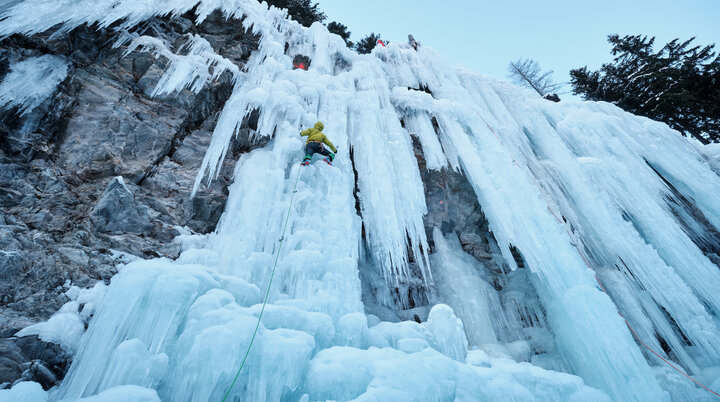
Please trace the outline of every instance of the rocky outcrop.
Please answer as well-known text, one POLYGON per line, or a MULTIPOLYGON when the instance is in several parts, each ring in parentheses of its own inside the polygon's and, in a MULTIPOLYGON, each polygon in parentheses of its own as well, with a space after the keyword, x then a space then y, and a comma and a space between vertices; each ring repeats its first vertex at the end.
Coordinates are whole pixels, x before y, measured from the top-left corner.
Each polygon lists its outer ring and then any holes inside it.
POLYGON ((11 381, 18 379, 25 381, 37 381, 46 389, 51 387, 66 373, 70 357, 60 346, 42 341, 36 336, 29 336, 20 338, 7 338, 0 340, 0 385, 9 385, 11 381))
MULTIPOLYGON (((192 186, 220 111, 232 88, 231 77, 226 74, 196 94, 186 90, 176 96, 152 98, 150 94, 166 68, 167 60, 140 51, 125 55, 126 46, 113 47, 118 38, 113 30, 82 27, 56 37, 50 32, 29 37, 15 36, 0 41, 0 81, 10 70, 11 63, 46 54, 61 56, 69 62, 68 75, 49 100, 23 116, 15 109, 0 111, 0 297, 0 390, 21 379, 39 381, 46 389, 62 378, 70 357, 57 346, 34 337, 14 337, 18 330, 46 319, 68 300, 64 294, 71 284, 87 288, 97 281, 109 281, 125 253, 142 258, 177 257, 179 250, 171 241, 181 226, 201 234, 213 231, 224 208, 233 166, 240 154, 263 144, 249 141, 254 121, 247 119, 233 145, 217 180, 190 199, 192 186)), ((240 27, 240 21, 228 21, 217 12, 198 25, 193 22, 194 15, 152 20, 152 29, 161 30, 168 43, 179 48, 186 32, 201 34, 219 54, 242 67, 259 41, 240 27)))
POLYGON ((112 234, 121 234, 125 233, 138 234, 149 234, 152 228, 149 222, 148 209, 145 205, 136 203, 133 194, 124 182, 121 176, 113 178, 100 199, 90 214, 90 219, 93 225, 94 229, 100 232, 112 234))

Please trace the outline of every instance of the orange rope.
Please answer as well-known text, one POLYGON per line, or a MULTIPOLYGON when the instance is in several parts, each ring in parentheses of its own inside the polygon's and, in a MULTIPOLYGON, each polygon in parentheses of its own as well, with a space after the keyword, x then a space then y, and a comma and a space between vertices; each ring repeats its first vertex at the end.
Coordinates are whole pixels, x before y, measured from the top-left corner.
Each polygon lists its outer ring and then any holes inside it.
MULTIPOLYGON (((664 362, 683 375, 701 387, 714 394, 715 395, 720 397, 720 394, 719 394, 700 383, 678 368, 669 361, 664 358, 641 340, 640 338, 624 316, 618 310, 618 313, 623 319, 633 335, 637 341, 638 341, 649 350, 664 362)), ((595 275, 596 280, 602 289, 603 292, 607 294, 607 292, 599 278, 595 275)), ((578 250, 583 258, 587 262, 587 261, 581 252, 578 250)))

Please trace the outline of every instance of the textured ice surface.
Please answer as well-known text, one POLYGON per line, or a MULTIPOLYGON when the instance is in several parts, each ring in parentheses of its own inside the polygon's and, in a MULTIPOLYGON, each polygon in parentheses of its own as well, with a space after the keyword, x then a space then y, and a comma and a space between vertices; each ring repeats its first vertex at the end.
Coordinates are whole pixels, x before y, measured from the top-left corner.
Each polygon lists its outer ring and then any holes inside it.
MULTIPOLYGON (((163 259, 133 261, 114 278, 82 339, 65 381, 50 394, 55 399, 127 397, 170 400, 219 400, 228 389, 251 339, 275 257, 283 243, 260 330, 230 397, 236 400, 684 400, 710 400, 711 394, 701 390, 635 341, 619 310, 649 347, 711 386, 718 387, 720 360, 720 269, 711 261, 718 249, 716 229, 720 227, 720 180, 716 147, 701 147, 662 124, 634 116, 606 103, 548 102, 514 86, 453 67, 432 49, 393 44, 366 55, 355 54, 319 23, 307 29, 286 19, 286 13, 251 0, 224 1, 166 0, 149 3, 130 0, 99 1, 92 10, 73 0, 60 3, 29 0, 11 6, 0 23, 0 34, 40 32, 60 22, 66 30, 90 21, 124 30, 154 15, 181 14, 196 6, 200 21, 218 7, 226 16, 244 17, 244 27, 260 35, 260 45, 241 72, 215 53, 202 36, 190 36, 183 54, 171 54, 158 38, 134 37, 134 43, 172 61, 155 92, 163 96, 184 88, 198 90, 224 70, 234 75, 236 85, 220 116, 193 192, 214 177, 244 116, 259 111, 257 136, 270 137, 269 145, 243 155, 237 163, 226 209, 216 232, 207 236, 182 235, 183 252, 176 262, 163 259), (452 169, 464 173, 473 188, 507 267, 507 289, 500 292, 490 284, 486 267, 463 252, 455 234, 435 231, 432 255, 424 232, 425 196, 411 137, 418 139, 428 170, 452 169), (433 307, 425 323, 383 321, 363 313, 359 270, 377 266, 390 289, 417 269, 422 282, 444 303, 433 307), (320 163, 300 168, 303 142, 297 133, 319 121, 325 122, 325 131, 339 149, 334 167, 320 163), (312 57, 310 70, 292 70, 291 59, 298 53, 312 57), (357 182, 360 216, 356 213, 354 191, 357 182), (288 233, 280 232, 289 213, 288 233)), ((56 317, 31 331, 68 324, 56 317)), ((38 391, 30 384, 15 393, 38 391)), ((66 307, 77 318, 77 306, 66 307)))
POLYGON ((22 381, 15 384, 12 388, 4 390, 0 390, 0 402, 44 402, 48 400, 48 394, 45 392, 40 384, 35 382, 22 381))
POLYGON ((82 336, 84 332, 84 324, 79 315, 79 306, 77 302, 68 302, 47 321, 27 327, 17 333, 16 336, 38 335, 40 339, 45 341, 59 344, 66 350, 70 352, 75 352, 82 336))
POLYGON ((462 317, 467 339, 475 346, 498 342, 495 330, 496 322, 503 319, 502 315, 497 316, 500 302, 495 291, 489 283, 482 278, 483 268, 480 263, 471 256, 463 252, 459 241, 456 235, 451 234, 447 242, 440 230, 436 228, 433 236, 436 252, 431 260, 436 270, 437 285, 441 298, 447 303, 462 317))
POLYGON ((21 114, 26 114, 47 100, 54 92, 59 83, 66 78, 69 65, 67 61, 62 57, 51 55, 44 55, 37 57, 31 57, 11 64, 9 72, 0 83, 0 108, 17 107, 21 114))
POLYGON ((71 299, 47 321, 32 325, 19 331, 16 336, 38 335, 41 340, 58 344, 71 354, 76 351, 85 329, 86 324, 94 313, 96 308, 102 301, 105 293, 106 287, 102 282, 98 282, 93 288, 83 289, 73 286, 64 294, 71 299))
POLYGON ((197 35, 188 35, 188 41, 178 49, 178 54, 171 52, 162 41, 154 37, 142 36, 135 38, 127 49, 126 55, 140 48, 152 52, 155 57, 163 56, 169 60, 170 65, 156 85, 151 94, 153 96, 173 94, 187 88, 196 93, 200 91, 206 83, 213 81, 227 71, 231 73, 233 77, 237 77, 240 73, 239 67, 228 60, 216 54, 207 40, 197 35))

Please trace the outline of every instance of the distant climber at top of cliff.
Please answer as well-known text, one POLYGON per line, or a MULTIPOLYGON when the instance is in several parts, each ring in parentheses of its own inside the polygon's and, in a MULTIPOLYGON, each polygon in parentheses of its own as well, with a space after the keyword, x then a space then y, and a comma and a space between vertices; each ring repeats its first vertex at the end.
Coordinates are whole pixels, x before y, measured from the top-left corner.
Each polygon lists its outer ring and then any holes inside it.
POLYGON ((417 42, 412 34, 409 34, 408 37, 408 42, 411 47, 415 50, 417 51, 418 47, 419 47, 419 43, 417 42))
POLYGON ((337 151, 336 147, 332 143, 325 135, 322 131, 324 128, 324 124, 318 121, 313 128, 304 130, 299 134, 302 136, 307 136, 308 138, 306 142, 305 152, 305 156, 301 165, 308 166, 314 154, 318 153, 327 157, 322 160, 331 165, 337 151), (324 146, 324 144, 328 146, 333 152, 328 151, 324 146))
POLYGON ((304 55, 299 54, 294 57, 292 62, 293 64, 293 69, 299 69, 306 70, 310 67, 311 61, 310 57, 305 55, 304 55))

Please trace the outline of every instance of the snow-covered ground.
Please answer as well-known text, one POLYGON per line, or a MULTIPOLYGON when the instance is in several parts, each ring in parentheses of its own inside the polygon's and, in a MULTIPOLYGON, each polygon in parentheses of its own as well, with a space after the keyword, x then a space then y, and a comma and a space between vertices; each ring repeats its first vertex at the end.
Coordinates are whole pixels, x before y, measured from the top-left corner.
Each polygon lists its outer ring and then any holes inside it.
MULTIPOLYGON (((163 95, 185 87, 197 91, 225 70, 235 75, 235 90, 223 109, 194 190, 200 190, 204 180, 212 180, 243 117, 259 109, 258 136, 273 136, 268 145, 240 157, 227 207, 215 234, 183 238, 184 250, 178 260, 157 259, 132 261, 104 288, 80 294, 48 322, 24 330, 78 351, 62 385, 46 393, 36 384, 22 383, 0 393, 0 400, 221 400, 232 382, 253 335, 277 252, 283 244, 257 338, 230 396, 230 400, 468 400, 711 400, 715 397, 669 367, 635 340, 618 310, 647 345, 711 388, 720 389, 720 270, 703 251, 710 228, 720 228, 720 185, 716 148, 703 149, 662 124, 625 113, 609 103, 549 102, 514 86, 450 65, 433 49, 394 44, 361 56, 347 49, 343 41, 318 23, 307 29, 286 19, 284 12, 250 0, 199 2, 200 19, 216 8, 244 20, 245 27, 261 34, 260 46, 242 71, 215 53, 202 37, 190 36, 186 50, 173 56, 158 38, 136 37, 132 46, 142 46, 168 58, 171 64, 154 93, 163 95), (538 297, 518 301, 545 312, 548 327, 536 334, 555 346, 554 363, 532 358, 529 344, 541 340, 512 333, 514 318, 506 315, 480 264, 461 250, 456 236, 435 231, 435 252, 430 255, 422 219, 428 209, 410 134, 418 136, 428 168, 461 170, 471 183, 510 270, 517 268, 511 249, 519 250, 530 272, 523 286, 534 289, 538 297), (443 303, 433 307, 426 322, 385 322, 364 313, 359 271, 374 263, 391 286, 410 274, 409 260, 418 262, 423 282, 437 290, 443 303), (321 163, 300 167, 303 144, 298 131, 324 121, 326 132, 339 149, 334 167, 321 163), (291 60, 298 53, 312 57, 310 71, 292 70, 291 60), (356 170, 362 219, 355 211, 353 166, 356 170), (86 309, 95 312, 88 329, 78 341, 86 309), (365 246, 370 251, 370 262, 360 258, 365 246), (289 212, 289 229, 281 232, 289 212)), ((164 0, 140 7, 136 0, 102 0, 91 11, 73 0, 62 5, 29 0, 17 4, 0 23, 0 34, 40 32, 60 22, 68 28, 97 20, 105 26, 124 18, 123 29, 157 14, 185 12, 197 4, 196 0, 164 0)), ((37 71, 51 60, 30 60, 11 71, 37 71)), ((16 92, 15 83, 0 83, 0 100, 16 92)), ((62 61, 51 61, 57 78, 64 71, 62 61)), ((40 95, 17 101, 30 106, 40 95)))

